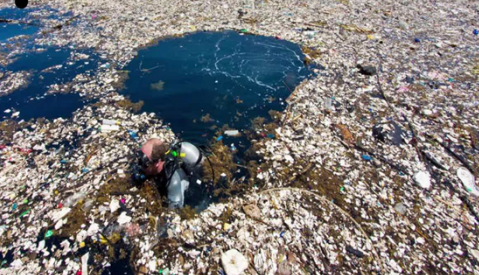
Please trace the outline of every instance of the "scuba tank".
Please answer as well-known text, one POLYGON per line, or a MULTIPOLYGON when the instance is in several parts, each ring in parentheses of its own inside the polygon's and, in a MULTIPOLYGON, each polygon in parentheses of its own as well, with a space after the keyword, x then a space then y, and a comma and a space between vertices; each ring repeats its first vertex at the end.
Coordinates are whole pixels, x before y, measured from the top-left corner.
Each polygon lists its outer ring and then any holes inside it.
POLYGON ((166 154, 165 170, 167 178, 167 195, 169 203, 169 208, 182 208, 184 205, 184 195, 186 190, 188 189, 191 178, 198 173, 203 161, 203 157, 199 149, 194 145, 188 142, 179 142, 173 144, 170 149, 166 154))
POLYGON ((180 145, 180 156, 184 165, 183 166, 183 167, 189 175, 192 175, 197 172, 196 170, 200 167, 203 161, 203 157, 199 149, 194 145, 188 142, 181 142, 180 145))
POLYGON ((181 208, 184 206, 184 195, 189 186, 189 180, 185 172, 181 168, 176 170, 175 170, 167 186, 167 194, 169 207, 170 209, 181 208))

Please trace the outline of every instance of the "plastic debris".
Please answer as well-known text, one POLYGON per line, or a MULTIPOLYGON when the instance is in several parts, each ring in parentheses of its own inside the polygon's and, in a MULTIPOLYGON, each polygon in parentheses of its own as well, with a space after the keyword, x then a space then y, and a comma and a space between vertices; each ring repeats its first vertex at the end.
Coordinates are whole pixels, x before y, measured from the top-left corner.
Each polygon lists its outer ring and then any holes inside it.
POLYGON ((402 203, 397 203, 394 207, 395 211, 401 214, 402 215, 404 215, 405 214, 407 210, 406 206, 402 203))
POLYGON ((231 249, 221 255, 221 259, 222 265, 227 275, 238 275, 243 274, 243 272, 247 267, 248 269, 249 264, 246 258, 238 251, 234 249, 231 249))
POLYGON ((429 189, 431 186, 431 178, 429 174, 429 173, 421 171, 420 171, 414 174, 414 180, 418 186, 423 187, 421 188, 429 189))
POLYGON ((120 129, 121 128, 117 125, 113 125, 105 124, 100 127, 100 131, 103 132, 110 133, 108 132, 119 131, 120 129))
MULTIPOLYGON (((6 99, 24 87, 34 88, 36 94, 24 100, 36 104, 47 96, 79 95, 88 101, 68 118, 29 120, 29 108, 14 104, 3 107, 0 129, 0 181, 4 206, 0 231, 2 238, 2 271, 11 274, 82 274, 82 255, 90 249, 95 255, 95 263, 90 259, 89 271, 99 272, 116 262, 109 251, 140 252, 128 255, 132 270, 152 273, 152 267, 161 267, 165 274, 203 274, 218 272, 222 252, 234 247, 243 253, 255 268, 242 271, 262 274, 331 273, 384 274, 425 273, 472 274, 479 257, 479 240, 475 231, 479 206, 476 190, 477 179, 470 177, 479 159, 477 80, 479 65, 474 58, 477 50, 477 27, 468 23, 476 21, 473 4, 450 1, 414 2, 407 0, 401 5, 375 1, 303 1, 297 5, 276 0, 260 1, 187 1, 139 8, 135 1, 75 1, 57 0, 48 8, 41 2, 19 15, 22 22, 40 26, 36 33, 0 41, 6 50, 0 54, 0 96, 6 99), (229 161, 231 141, 223 147, 228 154, 221 164, 234 166, 233 171, 215 170, 226 199, 205 206, 206 210, 199 213, 180 215, 160 207, 161 200, 147 190, 155 183, 146 177, 144 186, 128 182, 137 162, 135 154, 142 143, 154 135, 170 143, 175 136, 160 114, 133 112, 121 91, 125 65, 134 59, 139 50, 164 37, 183 36, 188 32, 234 30, 242 33, 280 37, 287 50, 300 42, 305 55, 297 55, 314 73, 292 89, 287 101, 279 99, 273 102, 285 109, 241 133, 252 143, 250 163, 229 161), (68 47, 67 61, 44 70, 11 71, 25 56, 53 49, 53 59, 68 47), (82 65, 95 64, 95 68, 83 73, 74 71, 74 80, 65 80, 62 74, 77 62, 82 65), (44 91, 37 89, 36 76, 57 79, 44 91), (252 178, 241 180, 235 164, 245 166, 252 178), (399 144, 394 143, 393 121, 400 127, 399 144), (171 249, 165 249, 160 238, 174 238, 171 249), (41 234, 56 227, 55 235, 46 240, 41 234), (252 204, 258 206, 251 213, 242 208, 252 204), (75 200, 74 194, 85 193, 84 197, 75 200), (361 155, 373 156, 367 163, 361 155), (90 58, 82 50, 90 47, 90 58), (232 226, 225 232, 225 223, 232 226)), ((297 70, 282 72, 285 86, 297 78, 297 70)), ((227 81, 218 77, 210 80, 212 87, 226 90, 227 81)), ((3 20, 13 16, 7 1, 0 3, 3 20)), ((219 70, 227 62, 212 59, 204 62, 217 64, 219 70)), ((258 65, 275 72, 266 61, 258 65)), ((264 97, 276 97, 274 87, 264 97)), ((220 43, 212 51, 228 46, 220 43)), ((144 74, 155 72, 144 66, 144 74)))
POLYGON ((128 133, 132 139, 136 140, 140 139, 139 138, 136 132, 132 130, 127 130, 128 133))
POLYGON ((224 132, 225 135, 230 136, 237 136, 239 135, 239 131, 237 130, 228 130, 224 132))
POLYGON ((357 68, 358 68, 360 73, 364 75, 371 76, 375 75, 376 73, 376 68, 374 66, 368 65, 358 65, 357 68))
POLYGON ((132 218, 126 215, 126 212, 122 212, 118 218, 117 222, 121 225, 125 224, 130 222, 132 218))
POLYGON ((361 258, 365 256, 364 253, 359 250, 356 249, 348 245, 347 247, 346 245, 346 251, 358 257, 359 258, 361 258))
POLYGON ((362 155, 362 158, 366 161, 371 161, 372 159, 372 157, 368 155, 362 155))
POLYGON ((45 234, 45 238, 49 238, 53 235, 53 231, 52 230, 48 230, 45 234))
POLYGON ((462 182, 465 189, 471 194, 475 196, 479 196, 479 191, 476 185, 475 184, 475 178, 473 174, 471 174, 469 170, 463 167, 460 167, 457 171, 457 176, 461 181, 462 182))
POLYGON ((117 211, 120 207, 120 202, 116 199, 112 199, 110 203, 110 212, 113 213, 117 211))
POLYGON ((81 270, 83 275, 84 274, 89 274, 88 271, 88 265, 89 253, 84 254, 81 258, 82 268, 81 270))
POLYGON ((261 212, 257 205, 253 204, 251 204, 243 206, 243 209, 246 214, 252 218, 256 219, 260 219, 261 217, 261 212))

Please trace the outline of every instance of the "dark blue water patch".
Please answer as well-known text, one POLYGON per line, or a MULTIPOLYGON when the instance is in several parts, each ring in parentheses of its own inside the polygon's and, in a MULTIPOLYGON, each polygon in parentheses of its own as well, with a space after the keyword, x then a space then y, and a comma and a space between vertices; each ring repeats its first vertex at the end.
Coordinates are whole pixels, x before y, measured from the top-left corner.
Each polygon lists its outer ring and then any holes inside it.
POLYGON ((13 249, 9 249, 4 255, 1 251, 0 254, 0 268, 4 268, 9 266, 12 261, 13 261, 14 251, 13 249))
POLYGON ((36 70, 40 71, 51 67, 56 65, 63 64, 70 56, 70 51, 67 49, 50 48, 48 49, 40 49, 36 51, 23 54, 19 56, 13 56, 14 59, 18 58, 19 59, 10 64, 6 68, 7 70, 17 72, 15 71, 30 70, 36 70))
POLYGON ((26 25, 24 24, 20 24, 0 23, 0 43, 2 43, 13 37, 21 35, 32 35, 36 33, 37 32, 39 28, 35 26, 26 25))
POLYGON ((36 10, 36 8, 28 7, 24 9, 19 9, 14 7, 14 2, 12 2, 12 7, 10 8, 6 8, 0 9, 0 18, 7 19, 13 19, 17 20, 24 19, 28 16, 28 14, 35 10, 36 10))
POLYGON ((155 112, 166 122, 171 124, 172 129, 184 139, 194 143, 203 143, 214 135, 215 130, 210 128, 214 125, 220 127, 225 124, 240 130, 249 128, 251 119, 259 116, 267 118, 269 110, 282 110, 285 106, 284 100, 290 93, 287 86, 292 90, 311 73, 303 63, 303 55, 299 46, 293 43, 269 37, 255 36, 241 36, 238 32, 204 32, 192 34, 181 38, 162 40, 155 46, 139 51, 138 56, 125 68, 131 72, 123 93, 134 101, 143 100, 145 103, 143 111, 155 112), (209 120, 204 116, 209 113, 209 120))
MULTIPOLYGON (((24 9, 13 8, 6 8, 0 9, 0 45, 8 43, 8 39, 21 35, 32 36, 38 34, 39 29, 43 26, 43 20, 58 20, 65 21, 69 19, 74 19, 72 11, 65 12, 61 12, 48 6, 40 6, 29 7, 24 9), (14 21, 12 22, 1 22, 4 21, 14 21)), ((21 41, 22 47, 30 49, 33 47, 34 43, 33 37, 29 39, 21 41)))
POLYGON ((0 9, 0 18, 5 19, 17 20, 26 21, 33 21, 37 20, 41 18, 48 19, 57 19, 63 16, 67 16, 73 14, 70 12, 63 13, 49 6, 44 5, 38 6, 32 5, 30 4, 27 8, 23 9, 19 9, 14 6, 14 2, 12 1, 12 8, 6 8, 0 9))
MULTIPOLYGON (((60 117, 66 118, 71 117, 74 111, 84 106, 87 102, 82 99, 78 94, 55 94, 51 95, 45 96, 38 99, 22 101, 22 104, 17 101, 14 107, 15 111, 20 111, 20 119, 30 120, 28 119, 43 117, 47 119, 54 119, 60 117)), ((3 104, 5 103, 0 100, 0 106, 4 109, 3 104)), ((11 105, 6 107, 12 107, 11 105)))
POLYGON ((119 260, 110 264, 110 266, 105 268, 101 274, 104 275, 130 275, 135 274, 129 262, 128 258, 120 260, 119 260))
POLYGON ((77 60, 72 59, 72 50, 66 49, 49 48, 44 51, 27 53, 16 57, 16 60, 5 68, 6 71, 16 72, 23 71, 30 71, 32 75, 28 85, 6 96, 0 97, 0 111, 2 116, 6 114, 2 112, 7 109, 14 111, 20 111, 20 119, 28 119, 42 117, 50 119, 61 117, 70 117, 75 110, 82 107, 85 103, 79 95, 75 94, 66 94, 44 95, 52 84, 70 83, 77 74, 88 73, 92 74, 98 65, 98 57, 89 50, 79 51, 75 52, 89 55, 89 59, 77 60))

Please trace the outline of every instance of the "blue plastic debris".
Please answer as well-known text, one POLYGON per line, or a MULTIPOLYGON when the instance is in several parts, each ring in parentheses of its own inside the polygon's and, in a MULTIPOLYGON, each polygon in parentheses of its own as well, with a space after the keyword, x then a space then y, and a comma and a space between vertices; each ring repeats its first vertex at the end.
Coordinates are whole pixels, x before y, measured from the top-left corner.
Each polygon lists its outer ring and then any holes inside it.
POLYGON ((82 173, 86 173, 90 170, 89 169, 85 167, 86 168, 82 168, 81 172, 82 170, 82 173))
POLYGON ((63 159, 59 162, 62 164, 66 164, 67 162, 67 160, 63 159))
POLYGON ((414 41, 415 43, 419 43, 422 41, 418 38, 415 38, 414 41))
POLYGON ((367 155, 362 155, 362 158, 367 161, 371 161, 372 159, 372 157, 367 155))
POLYGON ((132 138, 135 140, 138 140, 138 136, 136 132, 132 130, 127 130, 129 134, 131 137, 132 138))
POLYGON ((218 141, 219 141, 223 139, 223 136, 221 135, 215 140, 218 141))
POLYGON ((286 231, 282 231, 280 234, 281 239, 284 235, 286 233, 284 232, 286 231))
POLYGON ((267 134, 267 137, 273 139, 275 138, 275 135, 273 134, 267 134))
POLYGON ((478 34, 479 36, 479 30, 478 29, 474 29, 473 32, 473 34, 477 36, 478 34))
POLYGON ((12 207, 12 210, 16 210, 17 208, 17 203, 14 203, 12 207))

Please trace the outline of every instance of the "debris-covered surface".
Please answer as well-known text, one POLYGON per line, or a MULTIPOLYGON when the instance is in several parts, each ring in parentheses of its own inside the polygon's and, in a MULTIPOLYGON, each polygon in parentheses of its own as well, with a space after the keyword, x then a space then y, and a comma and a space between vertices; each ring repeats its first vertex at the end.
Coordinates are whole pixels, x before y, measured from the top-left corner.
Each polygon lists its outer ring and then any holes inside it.
MULTIPOLYGON (((0 126, 2 223, 0 233, 3 274, 73 274, 99 274, 111 262, 128 259, 135 273, 194 274, 225 272, 229 274, 379 273, 384 274, 405 273, 434 274, 473 273, 479 261, 477 225, 477 183, 479 136, 477 83, 479 73, 477 3, 468 1, 437 1, 416 3, 411 1, 161 1, 157 2, 56 0, 43 2, 69 16, 41 19, 40 33, 34 37, 36 45, 93 48, 101 59, 94 74, 77 76, 71 84, 73 92, 99 101, 76 112, 71 119, 57 119, 53 121, 3 121, 0 126), (197 216, 185 209, 181 216, 162 209, 161 198, 151 183, 137 187, 128 180, 138 143, 154 135, 171 140, 174 134, 153 115, 135 113, 130 103, 116 93, 126 77, 122 68, 134 57, 137 50, 163 37, 182 35, 188 31, 233 29, 245 34, 260 34, 302 43, 307 62, 318 64, 318 76, 299 85, 287 100, 288 108, 279 116, 276 129, 265 123, 254 125, 254 150, 264 159, 250 168, 253 184, 245 184, 244 192, 220 204, 213 204, 197 216), (102 118, 122 121, 118 130, 101 129, 102 118)), ((0 72, 0 87, 11 89, 8 74, 0 72)), ((9 64, 9 58, 2 47, 0 62, 9 64)), ((26 51, 18 45, 5 49, 13 53, 26 51)), ((21 114, 6 109, 7 116, 14 119, 21 114)), ((6 7, 11 2, 1 2, 0 7, 6 7)))

